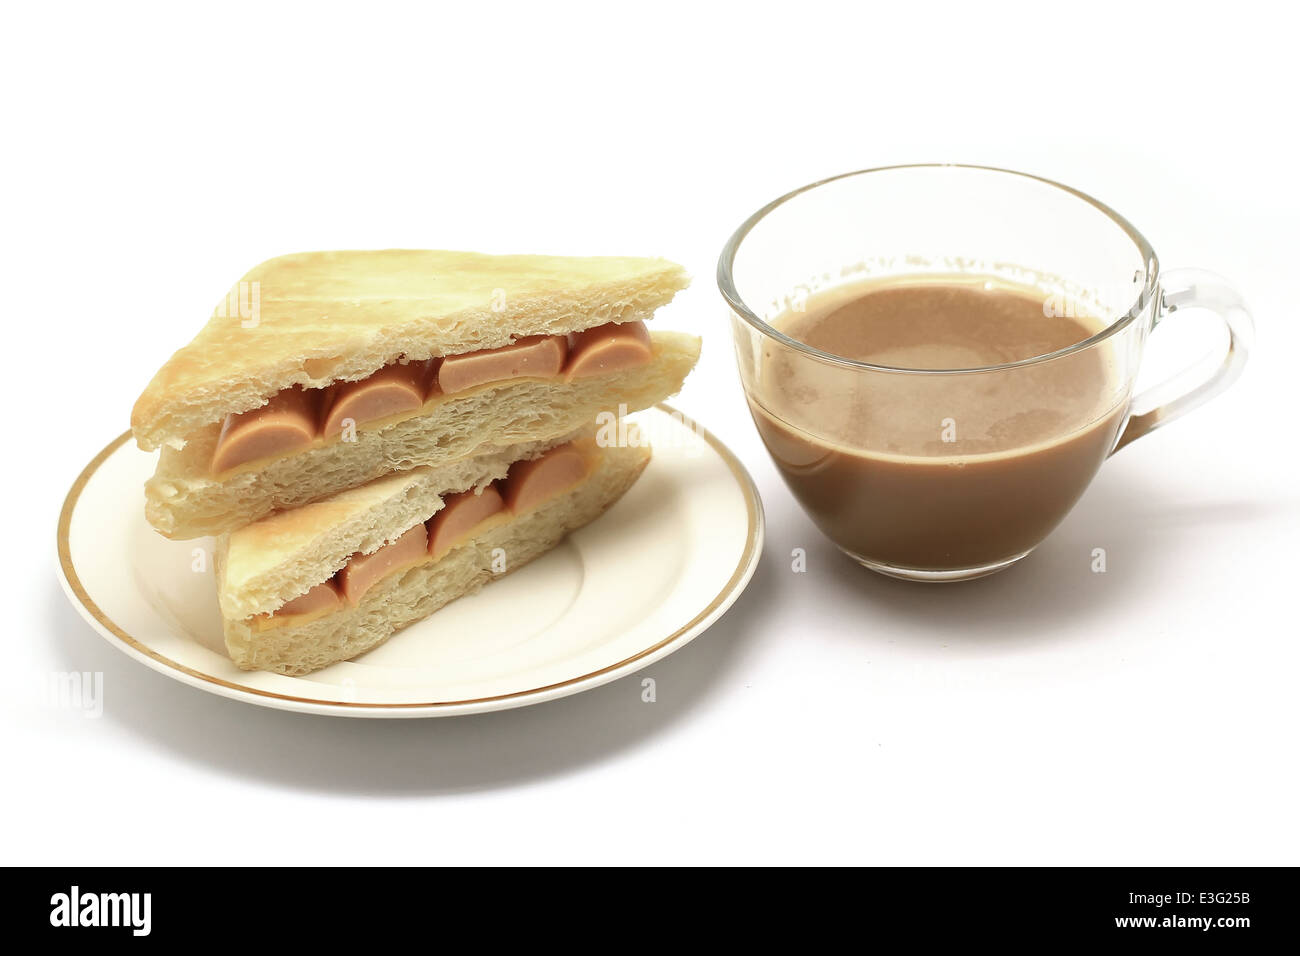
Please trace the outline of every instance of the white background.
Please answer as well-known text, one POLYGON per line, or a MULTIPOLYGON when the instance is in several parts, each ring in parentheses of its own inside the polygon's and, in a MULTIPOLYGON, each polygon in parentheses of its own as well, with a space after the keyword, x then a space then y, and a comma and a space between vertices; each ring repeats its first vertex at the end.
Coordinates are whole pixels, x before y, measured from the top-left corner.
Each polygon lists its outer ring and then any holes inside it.
MULTIPOLYGON (((725 862, 1297 864, 1297 355, 1296 55, 1284 5, 1080 5, 821 4, 459 4, 446 8, 222 3, 203 15, 181 5, 7 6, 2 25, 6 479, 3 861, 28 863, 725 862), (769 544, 753 585, 719 625, 652 670, 659 702, 641 703, 639 676, 552 704, 486 716, 424 721, 361 721, 282 714, 202 694, 132 662, 80 621, 57 586, 53 562, 56 512, 85 461, 125 428, 133 400, 167 355, 190 338, 231 283, 256 261, 290 250, 390 246, 566 253, 662 254, 688 265, 696 281, 659 319, 705 337, 705 355, 677 404, 725 439, 750 466, 766 501, 769 544), (752 210, 790 188, 849 169, 924 160, 1016 167, 1073 184, 1117 208, 1150 238, 1166 266, 1201 265, 1233 278, 1254 306, 1259 345, 1241 382, 1222 398, 1117 455, 1054 537, 1019 568, 975 584, 927 589, 874 577, 839 557, 797 509, 766 458, 743 405, 713 269, 725 237, 752 210), (51 671, 103 671, 106 712, 98 721, 43 704, 38 689, 51 671), (1108 549, 1108 573, 1090 573, 1091 548, 1108 549), (808 548, 809 572, 790 572, 793 547, 808 548)), ((1151 360, 1175 361, 1191 340, 1171 322, 1152 337, 1151 360)))

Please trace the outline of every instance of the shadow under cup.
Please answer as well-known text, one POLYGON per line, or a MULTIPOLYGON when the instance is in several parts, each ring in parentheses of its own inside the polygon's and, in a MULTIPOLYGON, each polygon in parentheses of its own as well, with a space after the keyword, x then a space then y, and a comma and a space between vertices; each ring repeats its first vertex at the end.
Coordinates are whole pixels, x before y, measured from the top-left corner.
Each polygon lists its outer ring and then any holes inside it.
MULTIPOLYGON (((976 577, 1008 566, 1030 553, 1068 513, 1118 442, 1131 410, 1130 398, 1145 338, 1158 317, 1158 263, 1150 244, 1117 214, 1079 192, 1035 177, 979 167, 910 165, 849 174, 790 193, 756 213, 732 236, 719 261, 719 286, 731 306, 739 372, 757 428, 791 491, 824 534, 846 553, 873 570, 911 580, 946 581, 976 577), (1045 316, 1091 317, 1095 324, 1064 349, 1003 365, 953 370, 904 369, 873 365, 823 352, 784 333, 785 321, 836 288, 882 279, 924 279, 925 275, 968 278, 1041 292, 1045 316)), ((1225 362, 1216 390, 1236 373, 1225 362)))

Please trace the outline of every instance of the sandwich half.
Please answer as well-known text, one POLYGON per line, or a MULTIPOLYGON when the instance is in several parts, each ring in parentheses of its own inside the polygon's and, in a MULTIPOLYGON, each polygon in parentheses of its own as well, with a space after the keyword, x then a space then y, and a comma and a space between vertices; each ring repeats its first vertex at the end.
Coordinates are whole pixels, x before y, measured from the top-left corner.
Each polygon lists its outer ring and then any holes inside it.
POLYGON ((293 509, 396 471, 431 468, 439 474, 430 481, 449 489, 474 468, 467 460, 484 456, 500 464, 528 457, 595 421, 602 410, 647 408, 677 392, 699 356, 699 338, 676 332, 648 332, 643 323, 688 283, 682 267, 662 259, 607 257, 494 256, 461 252, 387 250, 296 254, 273 259, 253 269, 233 288, 204 329, 162 367, 135 405, 131 425, 140 448, 162 448, 156 473, 146 484, 146 517, 164 536, 186 538, 229 532, 280 510, 293 509))
POLYGON ((565 535, 597 518, 632 486, 650 459, 650 450, 632 426, 625 444, 602 446, 591 428, 503 467, 494 464, 459 493, 440 488, 434 469, 412 468, 291 511, 279 513, 218 538, 215 564, 226 646, 231 659, 241 668, 299 676, 367 652, 401 629, 535 559, 557 545, 565 535))

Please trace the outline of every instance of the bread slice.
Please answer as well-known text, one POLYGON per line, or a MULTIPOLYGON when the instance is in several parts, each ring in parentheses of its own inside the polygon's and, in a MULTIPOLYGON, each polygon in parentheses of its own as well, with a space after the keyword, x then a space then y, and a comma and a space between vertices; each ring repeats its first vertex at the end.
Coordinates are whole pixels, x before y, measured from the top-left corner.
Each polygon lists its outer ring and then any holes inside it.
POLYGON ((295 384, 317 389, 336 381, 359 380, 402 357, 414 360, 503 346, 522 336, 573 332, 607 323, 645 320, 689 283, 683 267, 663 259, 615 257, 496 256, 465 252, 414 250, 376 250, 298 253, 268 260, 245 274, 196 337, 163 365, 135 404, 131 423, 138 446, 148 451, 166 444, 179 447, 196 431, 262 405, 274 394, 295 384))
POLYGON ((371 554, 440 511, 446 496, 481 487, 506 476, 512 462, 534 458, 550 448, 581 436, 576 433, 554 442, 535 443, 500 453, 465 460, 456 467, 431 468, 426 466, 392 474, 299 508, 277 512, 219 538, 218 548, 224 555, 224 578, 218 595, 223 616, 236 619, 269 613, 333 575, 356 553, 371 554))
POLYGON ((653 362, 607 376, 562 381, 512 380, 444 402, 433 414, 404 420, 375 431, 358 430, 356 442, 336 442, 273 461, 259 469, 215 478, 208 468, 220 430, 216 424, 193 436, 183 449, 163 448, 155 474, 146 484, 146 518, 164 536, 180 539, 225 533, 279 510, 296 508, 390 473, 427 465, 441 470, 439 478, 449 490, 455 482, 471 481, 477 467, 463 459, 488 455, 507 463, 596 423, 598 415, 625 405, 628 412, 650 407, 677 392, 698 358, 700 343, 697 337, 673 332, 652 333, 653 362))
MULTIPOLYGON (((266 619, 224 617, 225 642, 231 658, 241 669, 270 671, 288 675, 303 675, 337 662, 352 659, 385 641, 393 633, 426 617, 456 598, 475 592, 499 576, 495 558, 505 558, 504 574, 518 569, 557 545, 564 536, 598 517, 629 489, 651 458, 648 446, 599 447, 596 467, 581 485, 528 513, 491 528, 447 552, 442 558, 389 574, 366 592, 358 605, 307 621, 263 628, 257 625, 266 619)), ((225 592, 232 582, 230 571, 241 560, 225 537, 218 542, 216 565, 219 591, 225 592)), ((311 547, 309 534, 298 535, 299 548, 281 552, 280 561, 287 567, 311 547)))

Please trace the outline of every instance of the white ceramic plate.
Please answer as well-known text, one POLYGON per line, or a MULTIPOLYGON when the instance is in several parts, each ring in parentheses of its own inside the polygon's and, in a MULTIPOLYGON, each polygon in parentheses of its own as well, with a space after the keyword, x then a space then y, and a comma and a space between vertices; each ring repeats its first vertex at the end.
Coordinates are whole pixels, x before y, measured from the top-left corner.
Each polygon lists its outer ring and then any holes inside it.
POLYGON ((212 538, 170 542, 153 531, 143 517, 143 483, 153 471, 157 455, 139 451, 124 433, 97 455, 76 480, 65 501, 58 525, 59 573, 66 592, 83 617, 111 643, 152 668, 200 689, 255 704, 309 713, 371 717, 443 716, 512 708, 565 696, 617 679, 670 654, 709 627, 733 603, 750 580, 762 549, 763 514, 753 482, 741 463, 719 440, 664 405, 632 417, 653 440, 654 457, 638 482, 611 510, 532 564, 443 609, 362 656, 303 677, 241 671, 226 658, 211 566, 212 538))

